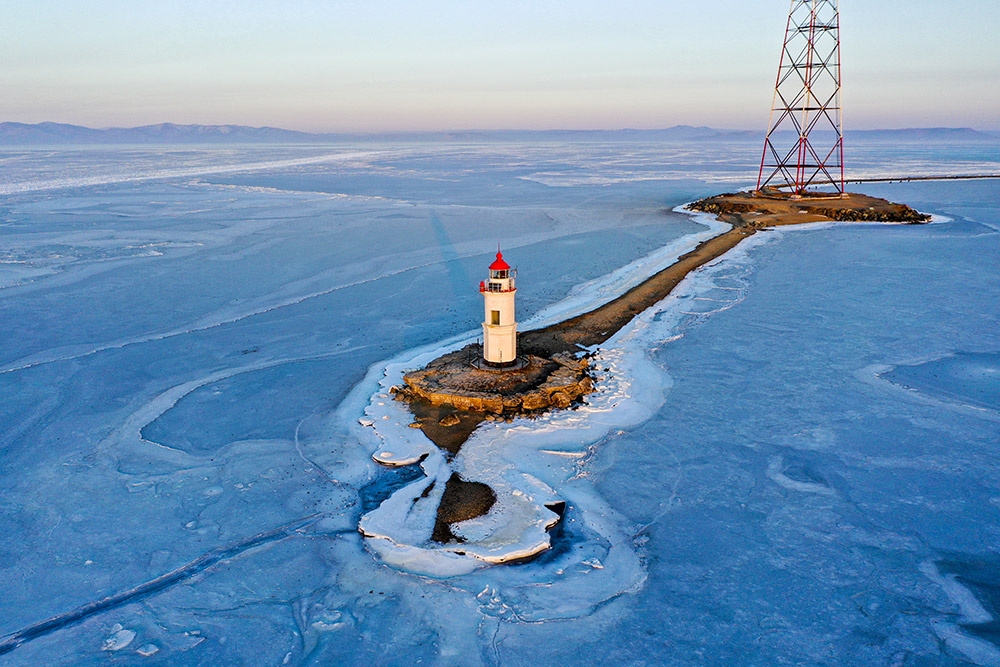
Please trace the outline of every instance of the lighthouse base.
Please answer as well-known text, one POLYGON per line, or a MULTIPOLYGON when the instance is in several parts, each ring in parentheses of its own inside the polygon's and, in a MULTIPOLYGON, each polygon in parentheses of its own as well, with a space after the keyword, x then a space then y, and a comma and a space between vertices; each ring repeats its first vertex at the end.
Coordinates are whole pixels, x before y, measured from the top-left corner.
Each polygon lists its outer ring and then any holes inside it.
POLYGON ((503 368, 486 366, 487 362, 481 358, 474 359, 479 346, 471 345, 466 348, 440 357, 421 370, 408 373, 404 376, 404 384, 393 388, 392 392, 401 400, 422 400, 434 405, 447 405, 462 411, 510 416, 543 412, 552 408, 565 408, 594 389, 589 373, 589 359, 566 354, 558 354, 548 358, 533 356, 519 357, 514 365, 503 368))
POLYGON ((515 360, 508 362, 492 362, 487 360, 480 355, 470 363, 473 367, 479 370, 490 371, 506 371, 519 370, 527 367, 530 363, 527 358, 519 356, 515 360))

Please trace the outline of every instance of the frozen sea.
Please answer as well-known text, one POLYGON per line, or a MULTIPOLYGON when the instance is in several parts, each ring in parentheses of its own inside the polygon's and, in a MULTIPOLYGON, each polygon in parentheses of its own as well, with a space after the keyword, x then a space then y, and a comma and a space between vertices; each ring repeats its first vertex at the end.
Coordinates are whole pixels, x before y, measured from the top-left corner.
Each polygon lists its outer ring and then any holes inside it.
MULTIPOLYGON (((853 186, 936 215, 931 225, 817 224, 762 233, 705 268, 599 349, 599 390, 580 408, 537 420, 486 424, 467 444, 466 470, 491 469, 510 498, 549 494, 568 503, 549 550, 534 561, 512 566, 443 567, 416 552, 386 551, 357 532, 360 519, 421 479, 417 466, 386 469, 371 460, 377 451, 420 437, 383 391, 393 372, 475 336, 483 305, 477 287, 499 242, 519 271, 518 320, 537 323, 580 310, 650 273, 665 256, 708 232, 706 222, 673 210, 696 198, 752 185, 757 143, 415 143, 280 147, 0 149, 0 664, 21 665, 1000 665, 1000 185, 987 180, 853 186)), ((872 144, 848 148, 854 176, 1000 172, 1000 145, 990 144, 872 144)))

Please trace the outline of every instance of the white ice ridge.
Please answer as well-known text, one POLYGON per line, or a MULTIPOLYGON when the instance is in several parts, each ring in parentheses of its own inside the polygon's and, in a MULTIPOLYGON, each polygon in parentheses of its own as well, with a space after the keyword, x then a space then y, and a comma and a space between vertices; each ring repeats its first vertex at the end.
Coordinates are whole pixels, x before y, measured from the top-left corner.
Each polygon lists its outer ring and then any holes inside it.
MULTIPOLYGON (((400 489, 381 506, 363 516, 360 527, 373 551, 394 567, 429 576, 446 577, 470 573, 488 564, 518 559, 544 551, 551 545, 547 529, 557 518, 547 505, 566 499, 579 512, 587 531, 596 534, 608 550, 589 562, 600 564, 601 574, 589 578, 615 582, 606 589, 590 587, 582 599, 592 600, 595 590, 623 592, 645 578, 629 533, 587 481, 586 468, 591 451, 608 433, 643 423, 660 407, 672 380, 649 356, 656 348, 681 336, 692 315, 705 317, 727 309, 743 298, 739 291, 729 299, 707 298, 707 293, 731 290, 733 268, 750 264, 749 250, 782 237, 792 228, 781 228, 770 234, 757 234, 687 276, 664 300, 641 314, 597 350, 594 366, 608 371, 597 381, 597 390, 576 410, 554 412, 540 418, 488 423, 476 430, 451 463, 418 429, 408 428, 412 418, 405 406, 391 399, 389 388, 400 383, 405 372, 418 367, 473 340, 473 333, 405 354, 380 367, 373 366, 363 387, 374 392, 355 428, 377 462, 394 467, 419 462, 426 476, 400 489), (485 483, 496 491, 499 499, 487 515, 452 527, 466 542, 444 546, 429 539, 444 485, 455 471, 465 480, 485 483), (690 304, 702 301, 720 302, 712 310, 692 313, 690 304)), ((542 311, 527 324, 537 327, 576 315, 605 302, 668 265, 713 233, 704 232, 690 236, 585 286, 562 301, 542 311)), ((700 222, 711 223, 714 233, 728 227, 705 214, 696 215, 700 222)), ((814 229, 841 223, 814 223, 794 229, 814 229)))
MULTIPOLYGON (((585 615, 603 602, 641 587, 645 582, 639 527, 631 526, 603 500, 588 478, 589 460, 606 436, 641 424, 659 409, 673 381, 651 356, 657 348, 683 336, 685 329, 743 300, 743 290, 731 286, 752 263, 751 250, 798 229, 814 229, 838 223, 817 223, 751 236, 721 257, 690 273, 664 300, 643 312, 596 351, 594 365, 599 371, 597 391, 575 410, 556 411, 535 419, 484 423, 451 462, 418 429, 408 428, 412 418, 405 405, 391 399, 389 388, 402 382, 402 374, 472 340, 474 333, 407 353, 382 366, 374 366, 338 412, 342 420, 354 415, 353 432, 376 461, 386 465, 420 464, 425 476, 399 489, 384 504, 362 517, 360 526, 369 548, 386 563, 401 570, 437 578, 450 578, 450 584, 481 594, 484 614, 507 614, 528 622, 585 615), (497 502, 485 516, 451 526, 466 542, 443 545, 430 539, 444 483, 457 471, 465 480, 486 483, 497 493, 497 502), (557 517, 547 506, 560 499, 569 507, 563 520, 571 523, 574 548, 534 563, 531 568, 487 568, 487 564, 504 562, 547 550, 551 543, 547 528, 557 517), (711 304, 708 310, 692 313, 692 304, 711 304)), ((706 235, 702 232, 591 283, 538 315, 533 326, 569 317, 607 301, 694 247, 706 235)))
POLYGON ((712 183, 742 183, 746 180, 743 174, 728 175, 709 170, 671 169, 660 169, 653 171, 617 170, 610 173, 606 170, 599 172, 594 171, 587 173, 575 168, 567 172, 548 171, 534 173, 517 177, 523 180, 537 183, 550 187, 604 186, 676 179, 694 179, 712 183))
MULTIPOLYGON (((943 575, 933 561, 926 561, 920 564, 921 572, 940 587, 959 613, 959 623, 969 625, 990 623, 994 619, 970 590, 958 582, 954 574, 943 575)), ((1000 650, 991 643, 967 634, 955 623, 941 618, 931 620, 931 626, 940 639, 953 649, 961 653, 976 665, 991 667, 1000 667, 1000 650)))
POLYGON ((705 225, 705 230, 683 236, 643 257, 636 260, 606 275, 576 286, 566 298, 539 311, 533 316, 520 324, 522 330, 527 330, 546 327, 591 310, 616 298, 655 274, 673 264, 683 255, 695 249, 699 244, 728 230, 731 226, 719 221, 713 215, 686 210, 682 205, 672 210, 693 217, 696 222, 705 225))
MULTIPOLYGON (((587 450, 613 430, 634 426, 649 418, 661 404, 670 379, 649 360, 645 352, 656 342, 647 337, 649 317, 640 317, 646 323, 631 327, 631 336, 622 337, 623 347, 609 340, 609 350, 598 353, 600 367, 611 369, 589 402, 577 410, 554 412, 536 420, 518 419, 509 424, 498 422, 482 427, 472 435, 451 463, 419 430, 407 427, 411 418, 404 404, 391 400, 387 388, 402 381, 404 371, 430 361, 451 346, 427 351, 389 365, 359 425, 360 435, 374 445, 373 459, 388 465, 400 465, 419 460, 426 477, 407 485, 362 519, 360 527, 373 551, 392 566, 426 576, 445 577, 467 574, 487 564, 519 559, 544 551, 551 545, 548 530, 559 518, 547 505, 563 499, 574 505, 586 529, 603 545, 597 556, 588 549, 572 567, 561 564, 559 578, 564 582, 576 578, 566 573, 580 567, 587 577, 586 590, 570 595, 573 610, 587 608, 642 583, 644 576, 632 539, 621 520, 596 494, 585 474, 587 450), (497 502, 486 516, 453 525, 453 530, 467 540, 463 544, 440 545, 430 540, 441 492, 453 472, 460 472, 465 480, 487 483, 497 495, 497 502)), ((566 602, 553 607, 571 615, 566 602)))
POLYGON ((899 361, 893 365, 881 364, 874 364, 858 370, 853 374, 858 380, 883 391, 893 393, 907 400, 946 408, 950 410, 990 421, 1000 421, 1000 413, 987 407, 970 404, 958 398, 945 395, 939 395, 895 382, 887 376, 895 369, 902 366, 916 366, 939 360, 952 355, 954 350, 941 350, 936 353, 899 361))
MULTIPOLYGON (((411 419, 407 410, 389 397, 390 386, 400 384, 406 371, 421 367, 438 356, 473 341, 474 333, 419 350, 389 362, 360 424, 371 429, 380 439, 372 458, 388 467, 420 463, 426 477, 398 491, 392 498, 362 519, 360 528, 368 537, 384 539, 390 546, 372 541, 372 546, 388 562, 430 574, 474 569, 485 563, 501 563, 534 555, 549 548, 548 530, 559 518, 547 505, 561 500, 551 487, 535 475, 519 468, 527 452, 501 466, 486 454, 495 449, 490 429, 482 429, 464 445, 461 454, 450 464, 421 431, 407 427, 411 419), (457 533, 468 540, 458 547, 431 548, 446 560, 427 570, 425 553, 417 560, 409 547, 400 562, 402 545, 413 545, 415 536, 423 535, 422 543, 429 539, 444 486, 453 472, 461 472, 467 481, 482 481, 498 492, 497 503, 488 515, 456 526, 457 533), (455 565, 453 555, 460 555, 462 566, 455 565)), ((579 286, 569 297, 541 311, 522 325, 537 329, 605 304, 669 265, 701 243, 730 227, 711 216, 695 213, 696 219, 708 229, 679 239, 607 275, 579 286)), ((564 430, 574 422, 582 422, 588 432, 597 432, 587 418, 578 416, 557 426, 564 430)), ((548 447, 543 467, 550 467, 554 451, 563 451, 564 447, 548 447)), ((613 368, 611 378, 630 377, 630 370, 613 368)), ((607 411, 592 400, 581 412, 607 411)), ((607 368, 618 364, 612 355, 599 361, 607 368)), ((582 439, 583 448, 606 434, 606 428, 598 436, 582 439)), ((521 447, 504 445, 505 451, 522 451, 521 447)), ((573 464, 562 462, 572 476, 573 464)), ((534 426, 545 419, 526 423, 534 426)), ((674 211, 685 212, 681 206, 674 211)))
MULTIPOLYGON (((45 349, 0 365, 0 374, 16 372, 47 364, 63 362, 112 350, 158 341, 226 325, 350 288, 399 275, 409 271, 439 264, 441 260, 437 246, 393 255, 390 262, 385 258, 357 261, 290 282, 267 294, 229 304, 176 327, 112 340, 45 349)), ((613 298, 674 261, 703 240, 717 234, 728 226, 702 214, 694 214, 695 218, 707 227, 706 231, 684 237, 612 273, 578 287, 570 297, 542 311, 521 325, 535 328, 556 322, 578 307, 584 312, 613 298), (585 300, 573 298, 582 294, 585 300)), ((457 257, 472 257, 482 252, 478 241, 466 241, 453 246, 457 257)), ((538 232, 522 236, 514 248, 559 236, 563 232, 538 232)), ((240 234, 251 234, 271 223, 257 221, 240 224, 240 234)), ((83 279, 97 269, 91 266, 74 272, 74 278, 65 277, 63 281, 83 279)), ((202 242, 222 245, 217 234, 199 238, 202 242)), ((60 235, 54 242, 72 243, 79 240, 60 235)), ((462 345, 475 339, 471 332, 468 340, 459 337, 462 345)), ((47 285, 59 284, 57 279, 48 281, 47 285)), ((688 213, 677 207, 675 211, 688 213)))
POLYGON ((769 478, 780 486, 790 490, 806 493, 811 493, 823 495, 834 495, 834 491, 826 485, 819 483, 795 480, 787 476, 783 471, 783 457, 777 456, 771 459, 766 473, 769 478))
MULTIPOLYGON (((473 333, 405 354, 381 366, 374 366, 341 408, 359 405, 366 389, 370 398, 353 429, 376 461, 388 466, 419 463, 426 476, 401 488, 379 507, 362 517, 360 527, 371 550, 390 566, 435 578, 472 577, 470 586, 488 597, 484 614, 498 604, 521 620, 565 618, 587 613, 602 602, 641 587, 645 580, 636 530, 607 505, 590 482, 587 469, 594 450, 607 435, 643 423, 661 406, 672 380, 649 356, 656 348, 678 337, 677 330, 687 320, 691 299, 717 288, 715 278, 726 278, 730 268, 718 260, 687 276, 668 298, 638 316, 596 351, 595 366, 603 371, 595 392, 578 409, 553 412, 539 418, 487 423, 477 429, 451 462, 418 429, 408 428, 412 419, 405 405, 391 399, 389 388, 402 382, 402 375, 473 339, 473 333), (455 471, 465 480, 485 483, 495 491, 498 500, 487 515, 451 526, 466 542, 441 545, 430 539, 443 486, 455 471), (543 552, 550 547, 549 527, 559 518, 547 505, 565 500, 577 547, 550 561, 536 562, 529 578, 518 568, 481 568, 543 552)), ((728 226, 706 216, 696 216, 711 229, 688 237, 591 283, 538 315, 530 324, 538 327, 586 311, 617 296, 728 226)), ((747 260, 743 245, 728 254, 740 261, 747 260)), ((767 241, 763 234, 755 244, 767 241)))
POLYGON ((305 165, 354 160, 373 157, 380 153, 370 151, 352 151, 331 153, 304 158, 250 162, 238 162, 225 164, 197 166, 168 169, 156 169, 131 173, 107 174, 66 178, 57 178, 0 183, 0 195, 8 195, 67 188, 88 187, 103 185, 178 178, 185 178, 227 173, 238 173, 271 170, 305 165))

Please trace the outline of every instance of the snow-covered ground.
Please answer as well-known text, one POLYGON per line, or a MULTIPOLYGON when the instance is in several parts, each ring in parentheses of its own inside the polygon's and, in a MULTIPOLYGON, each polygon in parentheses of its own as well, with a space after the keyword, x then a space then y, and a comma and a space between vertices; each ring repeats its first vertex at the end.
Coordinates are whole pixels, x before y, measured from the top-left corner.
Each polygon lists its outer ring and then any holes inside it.
MULTIPOLYGON (((948 218, 931 226, 831 225, 764 232, 698 273, 600 349, 601 389, 583 408, 533 420, 486 424, 452 465, 492 479, 506 506, 539 516, 548 494, 568 502, 564 520, 551 531, 552 549, 525 565, 441 568, 416 532, 406 554, 362 537, 356 526, 390 498, 419 497, 427 483, 418 467, 383 468, 371 455, 407 456, 425 446, 398 406, 382 395, 390 375, 474 334, 482 311, 477 286, 498 240, 519 269, 519 320, 544 323, 627 286, 707 228, 672 208, 688 200, 747 185, 757 145, 563 143, 206 149, 84 149, 0 152, 0 552, 0 635, 22 646, 0 656, 0 664, 603 664, 1000 664, 1000 405, 1000 194, 990 181, 878 185, 863 189, 948 218)), ((859 172, 896 175, 999 167, 996 146, 858 147, 859 172)), ((497 530, 488 517, 462 528, 472 537, 497 530)))

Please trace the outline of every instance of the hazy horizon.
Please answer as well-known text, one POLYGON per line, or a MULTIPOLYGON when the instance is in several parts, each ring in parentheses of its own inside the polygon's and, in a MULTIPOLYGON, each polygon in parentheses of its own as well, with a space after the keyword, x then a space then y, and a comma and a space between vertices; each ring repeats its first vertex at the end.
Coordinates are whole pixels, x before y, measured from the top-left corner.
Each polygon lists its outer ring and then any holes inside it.
MULTIPOLYGON (((660 127, 582 127, 578 128, 560 127, 521 128, 511 127, 484 127, 401 130, 396 129, 344 131, 313 131, 277 125, 247 125, 229 122, 209 123, 180 123, 167 120, 139 125, 118 125, 96 126, 70 122, 45 120, 29 123, 23 121, 0 119, 0 124, 17 124, 35 127, 46 125, 70 126, 94 131, 135 130, 163 126, 217 128, 227 127, 257 130, 272 130, 317 135, 341 135, 371 136, 399 134, 403 135, 467 133, 614 133, 619 132, 654 133, 680 129, 707 130, 720 133, 759 133, 763 137, 766 127, 722 127, 684 123, 660 127)), ((971 131, 984 134, 997 135, 999 131, 981 127, 963 126, 928 125, 922 126, 855 128, 845 128, 845 134, 854 133, 956 131, 971 131)))
MULTIPOLYGON (((727 1, 701 5, 630 0, 612 7, 596 2, 505 3, 502 7, 441 0, 412 4, 389 0, 371 5, 330 5, 300 0, 278 6, 262 1, 241 2, 142 4, 103 0, 83 6, 63 0, 45 0, 11 6, 0 11, 7 35, 0 48, 5 63, 0 118, 22 123, 59 122, 99 128, 144 126, 166 122, 181 124, 268 126, 317 133, 579 129, 658 129, 681 125, 757 130, 765 128, 789 3, 775 0, 727 1)), ((841 4, 845 128, 854 130, 947 127, 1000 131, 1000 90, 984 84, 1000 72, 1000 55, 993 45, 993 26, 1000 24, 1000 5, 982 0, 964 4, 962 12, 929 0, 910 2, 905 12, 888 5, 841 4)))

